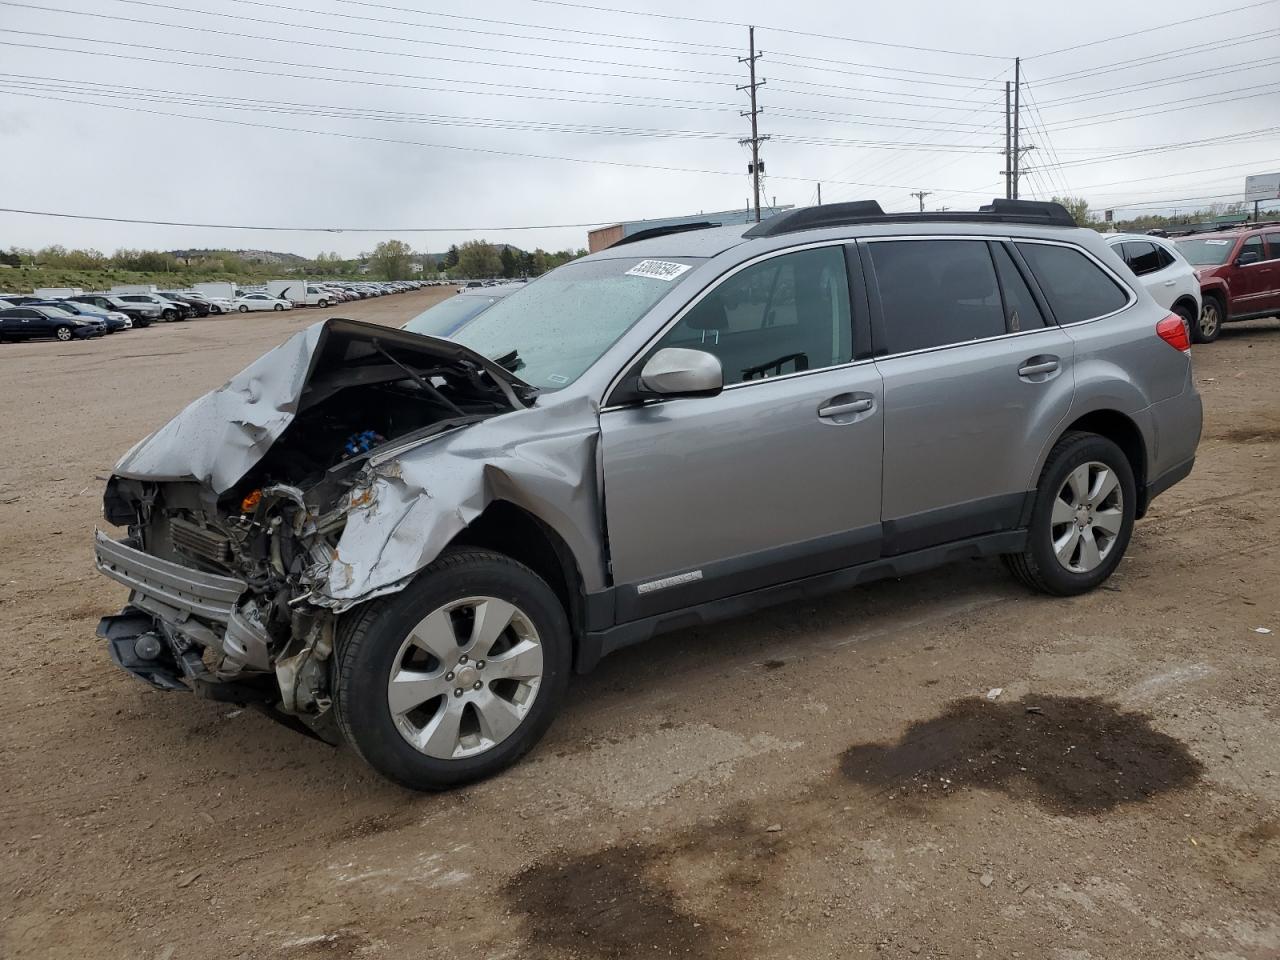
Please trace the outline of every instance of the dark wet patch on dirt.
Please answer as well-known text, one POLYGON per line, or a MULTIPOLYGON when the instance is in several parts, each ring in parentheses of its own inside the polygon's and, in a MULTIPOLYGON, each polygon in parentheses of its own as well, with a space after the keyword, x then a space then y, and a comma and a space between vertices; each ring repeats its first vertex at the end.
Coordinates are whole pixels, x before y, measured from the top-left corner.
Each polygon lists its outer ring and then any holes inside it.
POLYGON ((509 898, 528 918, 530 940, 535 944, 603 958, 662 956, 697 958, 709 956, 723 939, 712 924, 695 917, 681 906, 670 887, 649 876, 654 854, 648 847, 613 847, 558 862, 546 862, 533 865, 512 878, 505 887, 509 898))
POLYGON ((656 957, 703 958, 740 954, 741 932, 727 918, 750 916, 750 904, 776 874, 771 862, 788 846, 786 840, 763 825, 735 819, 692 827, 663 843, 614 845, 591 853, 546 858, 522 870, 505 883, 503 890, 512 908, 526 917, 526 934, 531 948, 550 948, 577 956, 622 960, 656 957))
POLYGON ((1280 426, 1266 427, 1255 426, 1251 427, 1244 427, 1226 431, 1218 435, 1219 439, 1236 444, 1259 444, 1280 442, 1280 426))
POLYGON ((765 669, 770 670, 778 669, 786 665, 786 660, 776 659, 771 659, 763 662, 762 665, 765 669))
POLYGON ((1102 812, 1196 783, 1203 768, 1182 743, 1153 728, 1147 715, 1127 712, 1098 698, 1030 697, 1021 702, 992 703, 979 698, 953 701, 941 716, 913 724, 896 744, 856 744, 841 756, 840 773, 846 780, 893 793, 908 801, 938 800, 969 786, 1000 791, 1018 799, 1029 799, 1050 812, 1072 815, 1102 812))

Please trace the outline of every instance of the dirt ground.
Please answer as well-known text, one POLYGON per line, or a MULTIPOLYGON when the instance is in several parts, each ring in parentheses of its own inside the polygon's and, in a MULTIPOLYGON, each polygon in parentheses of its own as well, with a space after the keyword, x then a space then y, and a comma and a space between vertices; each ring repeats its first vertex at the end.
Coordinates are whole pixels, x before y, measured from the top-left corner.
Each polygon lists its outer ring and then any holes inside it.
MULTIPOLYGON (((118 455, 182 406, 321 314, 314 310, 157 326, 87 343, 0 346, 0 647, 4 718, 0 757, 0 952, 5 958, 585 958, 591 960, 872 957, 1255 960, 1280 957, 1280 705, 1280 321, 1236 325, 1194 355, 1207 423, 1194 475, 1155 502, 1113 581, 1092 596, 1056 601, 1027 594, 991 562, 974 562, 656 640, 613 657, 571 687, 571 702, 544 742, 517 768, 484 784, 444 795, 413 795, 379 780, 350 753, 303 738, 251 711, 149 689, 114 668, 93 633, 98 617, 121 606, 125 591, 93 572, 91 545, 103 480, 118 455)), ((400 323, 439 293, 392 296, 330 313, 400 323)))

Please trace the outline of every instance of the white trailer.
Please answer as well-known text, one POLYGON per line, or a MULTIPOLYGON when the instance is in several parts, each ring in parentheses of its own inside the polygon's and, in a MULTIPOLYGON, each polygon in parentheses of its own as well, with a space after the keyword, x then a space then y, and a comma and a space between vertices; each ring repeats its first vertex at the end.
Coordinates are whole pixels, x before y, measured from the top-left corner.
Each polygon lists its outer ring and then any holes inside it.
POLYGON ((236 285, 231 282, 205 282, 192 285, 192 290, 209 298, 218 298, 233 299, 238 295, 236 285))
POLYGON ((40 298, 49 299, 60 299, 83 295, 84 291, 80 288, 64 287, 57 287, 55 288, 38 288, 33 291, 33 295, 40 298))
POLYGON ((157 286, 153 284, 128 284, 124 285, 118 285, 111 287, 108 293, 116 296, 126 294, 153 294, 157 292, 157 286))

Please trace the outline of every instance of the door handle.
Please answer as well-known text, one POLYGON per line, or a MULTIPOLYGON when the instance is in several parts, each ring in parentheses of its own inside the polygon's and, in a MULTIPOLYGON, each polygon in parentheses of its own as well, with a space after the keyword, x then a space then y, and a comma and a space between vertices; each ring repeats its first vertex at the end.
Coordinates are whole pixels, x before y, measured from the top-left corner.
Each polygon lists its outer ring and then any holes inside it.
POLYGON ((844 403, 828 404, 818 409, 818 416, 822 418, 828 418, 847 414, 865 412, 871 410, 873 406, 873 400, 869 398, 863 398, 844 403))
POLYGON ((1018 369, 1018 375, 1024 377, 1053 372, 1059 368, 1059 363, 1057 359, 1050 359, 1039 362, 1025 364, 1018 369))
POLYGON ((1174 279, 1170 279, 1163 282, 1163 286, 1168 287, 1174 286, 1176 282, 1174 279))

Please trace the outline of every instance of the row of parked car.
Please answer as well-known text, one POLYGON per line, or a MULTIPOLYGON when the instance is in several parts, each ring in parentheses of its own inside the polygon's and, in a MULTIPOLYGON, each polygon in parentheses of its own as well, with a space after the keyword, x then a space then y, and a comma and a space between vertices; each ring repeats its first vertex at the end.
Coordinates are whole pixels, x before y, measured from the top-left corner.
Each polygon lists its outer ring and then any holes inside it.
POLYGON ((198 290, 130 291, 123 290, 113 293, 84 293, 64 291, 56 297, 43 290, 31 295, 0 294, 0 341, 49 338, 65 341, 97 337, 158 322, 171 322, 240 312, 289 310, 306 304, 326 307, 340 303, 414 290, 426 285, 425 281, 357 282, 275 281, 263 288, 228 289, 236 295, 229 297, 198 290), (271 287, 283 283, 283 289, 271 287))
POLYGON ((1203 230, 1170 236, 1117 234, 1106 236, 1107 243, 1118 253, 1159 305, 1185 318, 1195 343, 1210 343, 1219 337, 1224 323, 1280 314, 1280 221, 1247 224, 1227 229, 1203 230))

